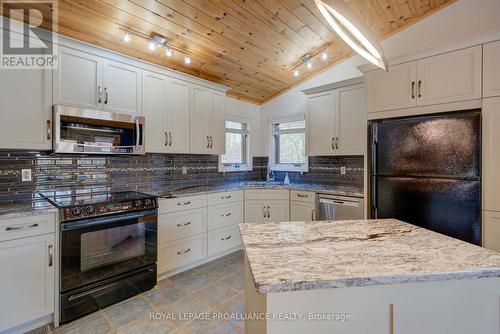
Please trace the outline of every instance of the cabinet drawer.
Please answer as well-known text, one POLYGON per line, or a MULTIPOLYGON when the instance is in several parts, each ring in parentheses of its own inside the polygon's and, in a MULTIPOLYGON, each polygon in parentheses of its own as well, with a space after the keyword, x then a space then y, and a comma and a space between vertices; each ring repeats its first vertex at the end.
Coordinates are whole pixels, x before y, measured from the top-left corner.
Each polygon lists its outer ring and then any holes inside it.
POLYGON ((313 192, 307 191, 291 190, 290 195, 291 202, 292 201, 298 201, 310 203, 315 203, 315 193, 313 192))
POLYGON ((37 214, 30 216, 0 220, 0 241, 4 241, 50 233, 54 233, 55 229, 55 213, 49 213, 47 214, 37 214))
POLYGON ((200 196, 191 196, 183 197, 168 199, 159 199, 159 213, 161 214, 165 213, 169 213, 187 210, 198 208, 207 207, 207 195, 202 195, 200 196))
POLYGON ((289 190, 285 189, 252 189, 248 190, 245 190, 245 199, 248 200, 258 200, 277 199, 277 200, 281 199, 288 200, 289 198, 289 190))
POLYGON ((208 209, 208 229, 211 230, 235 224, 243 223, 243 203, 241 200, 240 202, 230 203, 228 204, 210 207, 208 209))
POLYGON ((178 267, 184 266, 204 258, 207 254, 207 233, 202 233, 202 234, 160 245, 158 251, 158 273, 160 274, 178 267))
POLYGON ((160 244, 166 243, 167 242, 184 238, 208 231, 207 230, 206 208, 197 209, 168 214, 159 215, 159 233, 158 240, 160 244))
POLYGON ((211 231, 208 234, 208 254, 209 256, 241 245, 242 241, 241 236, 238 225, 235 225, 228 227, 211 231))
POLYGON ((208 206, 211 206, 223 204, 232 202, 241 201, 243 200, 243 191, 239 190, 235 191, 224 192, 209 194, 208 197, 208 206))

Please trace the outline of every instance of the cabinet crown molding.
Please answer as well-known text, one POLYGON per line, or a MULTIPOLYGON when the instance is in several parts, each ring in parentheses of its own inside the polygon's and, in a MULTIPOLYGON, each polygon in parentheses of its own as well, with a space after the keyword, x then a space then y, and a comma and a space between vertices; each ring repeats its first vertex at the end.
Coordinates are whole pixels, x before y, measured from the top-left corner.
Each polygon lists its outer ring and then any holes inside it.
POLYGON ((325 85, 315 87, 302 90, 303 93, 307 95, 313 94, 321 92, 328 91, 336 89, 355 85, 362 84, 364 83, 364 78, 365 77, 362 76, 358 77, 342 81, 332 83, 325 85))

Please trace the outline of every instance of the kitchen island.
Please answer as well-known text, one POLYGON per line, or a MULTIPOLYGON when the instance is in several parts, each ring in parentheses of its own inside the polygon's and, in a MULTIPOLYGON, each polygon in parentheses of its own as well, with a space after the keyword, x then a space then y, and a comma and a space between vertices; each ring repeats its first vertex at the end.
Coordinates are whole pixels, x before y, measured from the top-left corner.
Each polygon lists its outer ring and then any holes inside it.
POLYGON ((240 225, 246 255, 245 278, 246 334, 347 333, 394 334, 441 333, 468 334, 473 333, 500 334, 500 254, 397 220, 389 219, 324 222, 295 222, 240 225))

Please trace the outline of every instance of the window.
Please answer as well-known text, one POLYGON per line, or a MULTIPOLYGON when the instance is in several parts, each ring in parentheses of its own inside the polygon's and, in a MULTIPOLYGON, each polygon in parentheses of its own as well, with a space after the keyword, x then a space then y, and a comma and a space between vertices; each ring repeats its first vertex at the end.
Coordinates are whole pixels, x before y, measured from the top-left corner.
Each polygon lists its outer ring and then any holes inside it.
POLYGON ((293 117, 285 119, 275 120, 272 122, 273 142, 272 144, 273 150, 271 157, 273 170, 292 171, 307 171, 308 165, 305 150, 305 120, 303 116, 298 117, 293 117))
POLYGON ((220 157, 220 171, 238 171, 251 170, 252 166, 251 165, 248 147, 248 142, 249 132, 247 123, 242 121, 226 120, 225 125, 225 142, 226 140, 225 149, 225 154, 220 157))

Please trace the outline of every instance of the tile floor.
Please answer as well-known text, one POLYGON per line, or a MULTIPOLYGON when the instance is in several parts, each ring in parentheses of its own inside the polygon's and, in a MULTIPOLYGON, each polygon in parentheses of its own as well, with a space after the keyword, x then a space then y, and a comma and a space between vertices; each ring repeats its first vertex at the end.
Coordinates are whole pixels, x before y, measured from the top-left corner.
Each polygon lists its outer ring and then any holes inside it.
POLYGON ((191 319, 184 319, 178 316, 187 313, 203 314, 224 313, 239 315, 243 313, 243 278, 244 256, 242 250, 216 260, 182 273, 160 281, 154 289, 109 307, 56 329, 50 326, 46 326, 30 332, 28 334, 54 333, 61 334, 104 334, 111 333, 122 334, 143 333, 152 334, 161 333, 184 334, 236 334, 243 333, 244 322, 236 320, 213 319, 209 320, 191 319), (165 314, 169 315, 168 319, 150 320, 150 313, 155 313, 160 317, 165 314), (175 316, 174 320, 171 315, 175 316))

